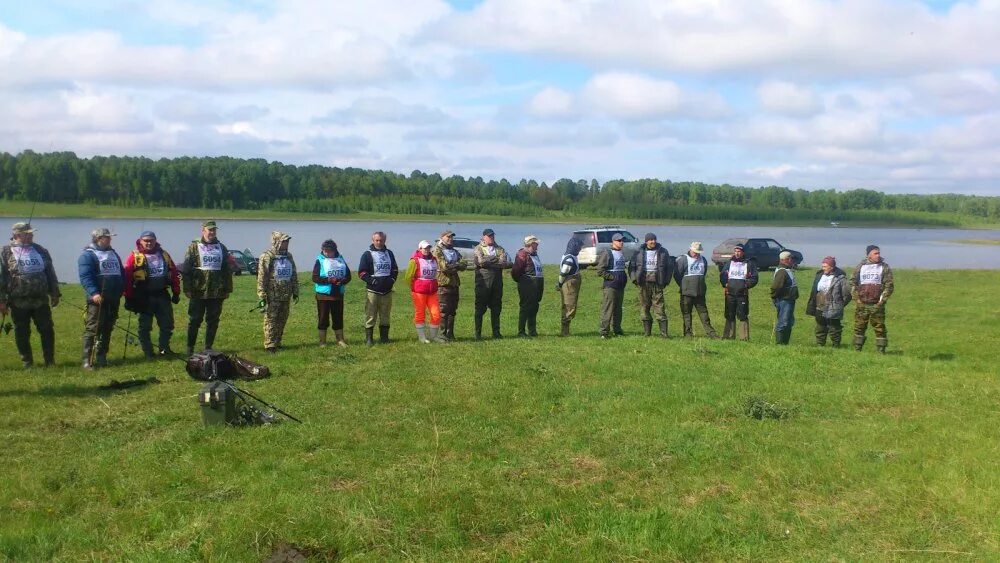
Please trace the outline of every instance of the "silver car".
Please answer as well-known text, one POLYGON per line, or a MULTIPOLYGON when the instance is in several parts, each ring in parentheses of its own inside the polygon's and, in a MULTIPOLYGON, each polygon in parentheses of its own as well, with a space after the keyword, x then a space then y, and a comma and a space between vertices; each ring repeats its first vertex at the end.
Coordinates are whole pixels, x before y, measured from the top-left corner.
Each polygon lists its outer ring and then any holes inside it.
POLYGON ((618 226, 596 226, 574 231, 572 235, 584 244, 578 256, 578 261, 581 267, 592 266, 596 264, 598 254, 603 250, 611 247, 612 236, 616 233, 620 233, 624 238, 623 251, 627 261, 631 261, 642 246, 634 235, 618 226))

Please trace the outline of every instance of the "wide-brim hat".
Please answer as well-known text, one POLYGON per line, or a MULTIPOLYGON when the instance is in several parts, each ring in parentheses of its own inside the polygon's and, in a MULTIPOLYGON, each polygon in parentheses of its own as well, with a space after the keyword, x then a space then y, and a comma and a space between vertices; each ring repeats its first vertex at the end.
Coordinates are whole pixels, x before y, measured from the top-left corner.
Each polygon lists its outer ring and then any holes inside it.
POLYGON ((17 222, 12 227, 12 234, 30 234, 35 232, 30 223, 26 222, 17 222))
POLYGON ((539 243, 540 241, 536 236, 532 235, 527 235, 523 240, 524 247, 535 243, 539 243))
POLYGON ((698 241, 693 241, 689 247, 689 251, 697 253, 703 253, 703 247, 702 243, 698 241))

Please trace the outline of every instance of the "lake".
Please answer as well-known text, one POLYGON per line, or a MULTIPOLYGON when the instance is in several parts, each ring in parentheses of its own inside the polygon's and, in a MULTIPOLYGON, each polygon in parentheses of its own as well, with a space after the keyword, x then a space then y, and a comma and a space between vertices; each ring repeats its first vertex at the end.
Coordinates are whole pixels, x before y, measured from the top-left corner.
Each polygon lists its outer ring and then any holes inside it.
MULTIPOLYGON (((804 254, 804 265, 817 267, 825 255, 834 255, 842 266, 854 267, 863 257, 867 244, 879 244, 886 261, 896 268, 945 269, 1000 269, 1000 246, 959 244, 953 241, 961 239, 1000 239, 1000 231, 949 229, 728 226, 666 226, 621 224, 641 240, 646 232, 654 232, 661 243, 674 255, 684 252, 692 240, 702 241, 708 255, 714 247, 727 238, 744 236, 772 238, 804 254)), ((372 231, 383 230, 388 234, 388 247, 394 251, 402 268, 422 238, 433 242, 446 227, 461 236, 477 239, 487 226, 496 230, 497 242, 512 253, 521 246, 524 235, 533 234, 541 239, 539 253, 545 263, 552 264, 559 261, 571 232, 585 224, 523 224, 485 223, 249 220, 219 220, 219 239, 231 249, 251 248, 256 256, 269 245, 271 230, 280 230, 293 236, 290 249, 297 258, 301 270, 309 269, 323 239, 333 238, 354 270, 363 251, 367 249, 372 231)), ((76 260, 94 228, 109 227, 118 235, 112 243, 122 257, 135 247, 135 241, 142 230, 153 230, 161 243, 177 260, 181 260, 186 246, 200 234, 200 221, 157 219, 92 219, 38 218, 31 221, 37 230, 35 241, 51 251, 60 281, 77 284, 76 260)))

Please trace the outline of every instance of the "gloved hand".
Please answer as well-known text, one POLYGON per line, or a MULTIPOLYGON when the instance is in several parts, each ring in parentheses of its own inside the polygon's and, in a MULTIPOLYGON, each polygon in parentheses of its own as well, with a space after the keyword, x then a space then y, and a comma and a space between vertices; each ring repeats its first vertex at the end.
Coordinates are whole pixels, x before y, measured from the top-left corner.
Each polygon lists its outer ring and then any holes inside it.
POLYGON ((180 299, 180 295, 178 293, 174 293, 172 296, 171 301, 175 305, 179 303, 180 299))
POLYGON ((293 295, 292 298, 293 304, 297 304, 299 300, 299 296, 297 295, 293 295))
POLYGON ((60 296, 52 296, 50 299, 50 303, 52 308, 57 307, 60 301, 60 296))
POLYGON ((261 298, 258 304, 258 308, 265 308, 267 304, 267 300, 263 298, 261 298))

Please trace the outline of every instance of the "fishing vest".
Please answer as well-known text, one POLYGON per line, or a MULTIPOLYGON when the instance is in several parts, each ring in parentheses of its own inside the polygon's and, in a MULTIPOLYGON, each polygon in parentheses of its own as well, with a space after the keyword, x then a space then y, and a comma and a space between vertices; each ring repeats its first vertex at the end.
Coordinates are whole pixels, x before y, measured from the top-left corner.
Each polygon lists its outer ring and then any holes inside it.
POLYGON ((728 270, 728 280, 746 280, 748 273, 748 263, 740 261, 731 261, 728 270))
POLYGON ((32 245, 26 246, 12 246, 10 248, 15 261, 15 268, 18 276, 24 277, 39 274, 43 274, 45 270, 44 260, 40 252, 32 245))
POLYGON ((100 276, 120 276, 122 271, 121 264, 115 251, 110 249, 108 250, 102 250, 91 248, 87 249, 94 253, 98 261, 99 268, 98 269, 100 276))
POLYGON ((387 250, 372 250, 370 251, 373 263, 373 277, 387 277, 391 276, 391 259, 387 250))
POLYGON ((789 268, 777 267, 775 270, 775 276, 778 271, 784 270, 786 272, 789 283, 787 286, 788 290, 785 299, 788 300, 796 300, 799 295, 796 278, 793 271, 789 268))
POLYGON ((151 292, 157 292, 167 288, 169 269, 173 263, 171 257, 166 251, 162 249, 151 254, 146 254, 137 250, 132 252, 134 269, 132 274, 133 286, 151 292))
POLYGON ((199 264, 198 269, 205 271, 221 271, 224 259, 222 247, 221 243, 206 243, 198 242, 197 247, 199 258, 199 264))
POLYGON ((437 292, 437 280, 438 266, 437 261, 433 256, 427 257, 420 256, 415 258, 416 264, 416 275, 413 281, 413 292, 423 294, 432 294, 437 292))
MULTIPOLYGON (((339 255, 334 258, 328 258, 320 253, 316 259, 319 264, 319 277, 324 278, 329 278, 342 279, 346 278, 348 269, 346 261, 339 255)), ((314 284, 316 293, 331 295, 335 289, 342 296, 347 288, 343 285, 321 284, 314 284)))

